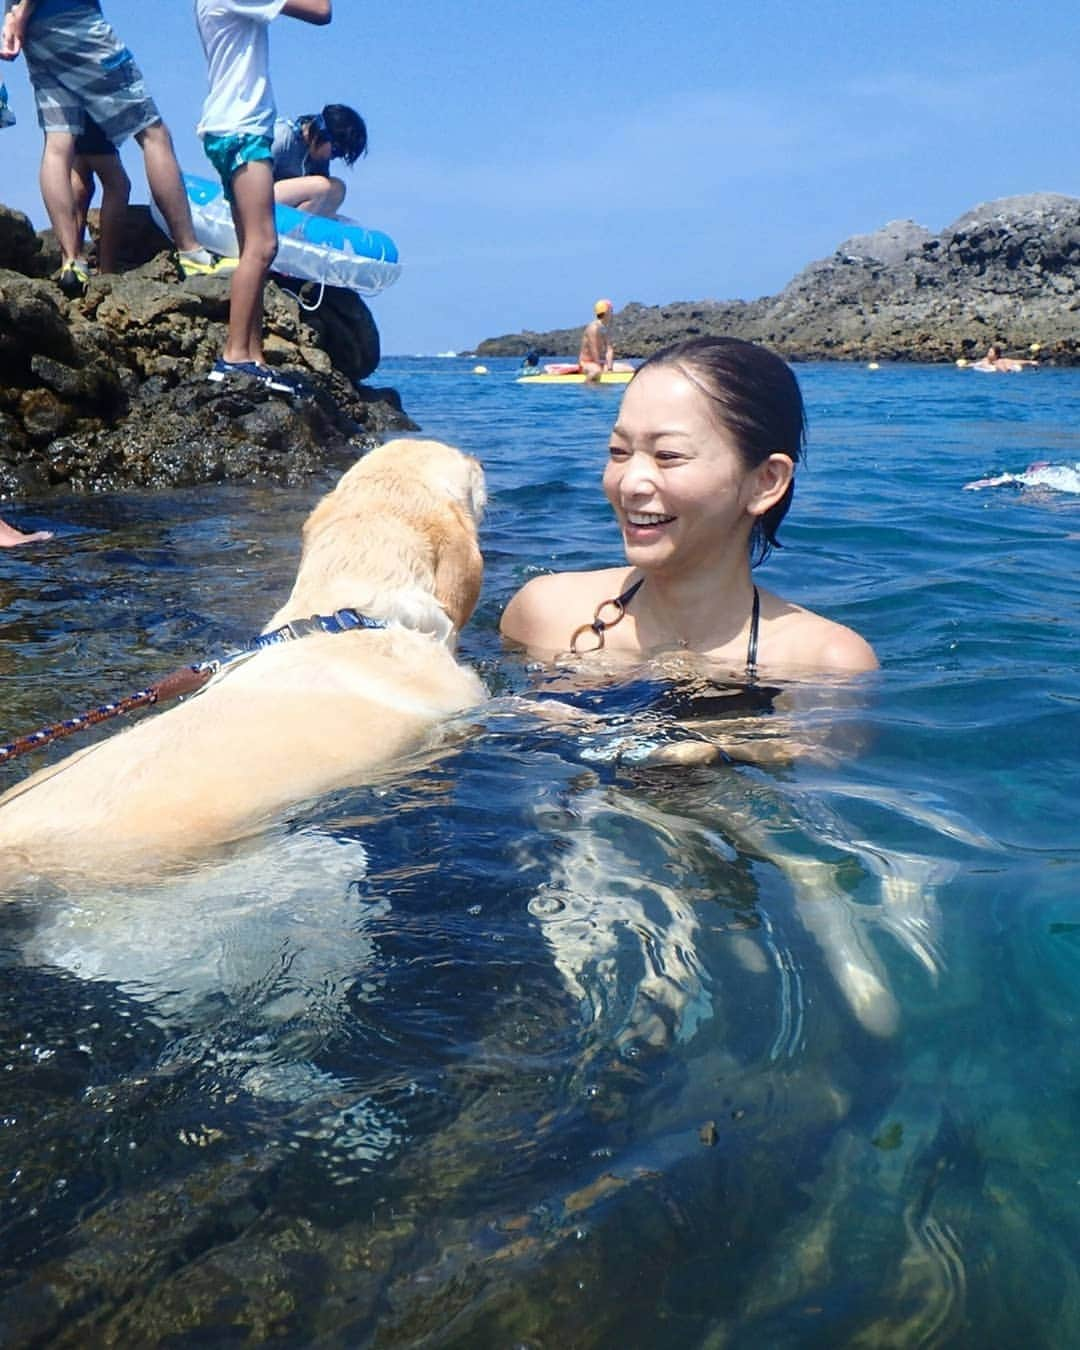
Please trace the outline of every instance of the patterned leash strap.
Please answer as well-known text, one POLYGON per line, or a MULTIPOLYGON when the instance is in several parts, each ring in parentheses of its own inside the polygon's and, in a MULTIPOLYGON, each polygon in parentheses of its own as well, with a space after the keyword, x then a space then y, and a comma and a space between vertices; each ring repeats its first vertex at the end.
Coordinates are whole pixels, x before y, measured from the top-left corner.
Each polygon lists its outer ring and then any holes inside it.
POLYGON ((380 630, 388 627, 385 621, 371 618, 351 608, 343 608, 330 613, 291 621, 270 632, 259 635, 245 648, 224 660, 213 660, 183 667, 144 689, 116 701, 101 705, 85 713, 39 729, 0 747, 0 765, 104 721, 140 708, 182 697, 200 689, 222 668, 267 647, 299 639, 315 632, 340 633, 356 630, 380 630))
POLYGON ((28 752, 42 748, 58 740, 89 728, 113 717, 131 712, 139 708, 181 697, 200 689, 220 668, 221 662, 209 661, 181 668, 144 689, 115 701, 101 705, 82 714, 42 728, 0 747, 0 764, 6 763, 28 752))

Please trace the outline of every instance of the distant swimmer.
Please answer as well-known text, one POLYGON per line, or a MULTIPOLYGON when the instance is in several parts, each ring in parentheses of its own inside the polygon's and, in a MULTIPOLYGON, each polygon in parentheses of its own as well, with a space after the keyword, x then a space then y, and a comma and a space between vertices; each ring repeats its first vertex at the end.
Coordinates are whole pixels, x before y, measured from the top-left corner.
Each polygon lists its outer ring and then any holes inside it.
POLYGON ((1053 464, 1044 460, 1032 464, 1021 473, 1006 473, 973 481, 964 485, 964 490, 978 490, 1005 485, 1033 488, 1047 488, 1064 493, 1080 495, 1080 462, 1069 464, 1053 464))
POLYGON ((1004 373, 1011 373, 1020 371, 1026 367, 1037 367, 1039 363, 1034 359, 1005 357, 998 346, 992 344, 988 350, 986 356, 970 365, 970 369, 983 372, 1004 373))

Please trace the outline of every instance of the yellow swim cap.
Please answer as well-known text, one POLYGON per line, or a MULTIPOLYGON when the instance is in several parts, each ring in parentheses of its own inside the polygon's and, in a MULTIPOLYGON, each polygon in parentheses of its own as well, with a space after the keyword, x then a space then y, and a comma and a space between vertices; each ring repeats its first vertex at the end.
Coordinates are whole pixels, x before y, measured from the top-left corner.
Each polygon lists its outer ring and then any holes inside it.
POLYGON ((613 311, 613 303, 608 299, 600 299, 595 303, 594 312, 598 317, 605 313, 609 313, 613 311))

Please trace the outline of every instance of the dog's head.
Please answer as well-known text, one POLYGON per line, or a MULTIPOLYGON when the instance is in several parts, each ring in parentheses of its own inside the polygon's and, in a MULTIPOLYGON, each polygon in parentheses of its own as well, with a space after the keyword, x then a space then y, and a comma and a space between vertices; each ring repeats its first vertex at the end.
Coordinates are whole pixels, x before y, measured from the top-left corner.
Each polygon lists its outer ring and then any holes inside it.
POLYGON ((439 441, 422 439, 397 439, 386 443, 371 451, 344 475, 334 492, 347 495, 367 480, 378 478, 388 485, 397 483, 405 494, 424 492, 455 502, 468 513, 475 529, 482 519, 487 500, 483 471, 476 459, 455 447, 439 441))
POLYGON ((379 618, 394 619, 447 640, 469 619, 479 596, 483 567, 476 534, 486 501, 483 471, 476 459, 440 441, 399 439, 373 449, 345 473, 333 491, 319 502, 304 525, 301 563, 292 595, 283 612, 287 617, 351 606, 379 618))

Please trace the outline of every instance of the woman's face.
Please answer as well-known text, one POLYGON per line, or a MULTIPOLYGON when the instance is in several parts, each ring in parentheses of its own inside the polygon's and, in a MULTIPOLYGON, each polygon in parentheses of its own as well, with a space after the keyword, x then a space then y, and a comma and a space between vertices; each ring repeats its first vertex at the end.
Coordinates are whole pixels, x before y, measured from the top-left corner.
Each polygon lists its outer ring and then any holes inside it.
POLYGON ((676 367, 656 366, 642 372, 628 385, 611 438, 609 458, 603 477, 603 487, 621 525, 628 562, 646 569, 685 570, 709 566, 738 549, 745 554, 755 516, 748 509, 758 492, 756 472, 746 469, 732 436, 718 423, 708 398, 676 367))

